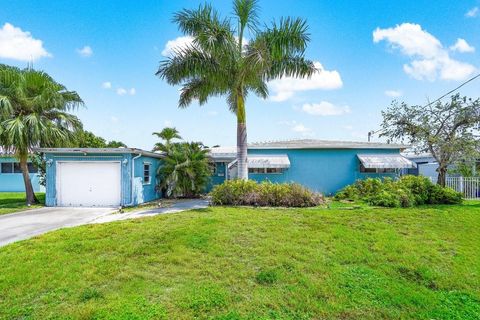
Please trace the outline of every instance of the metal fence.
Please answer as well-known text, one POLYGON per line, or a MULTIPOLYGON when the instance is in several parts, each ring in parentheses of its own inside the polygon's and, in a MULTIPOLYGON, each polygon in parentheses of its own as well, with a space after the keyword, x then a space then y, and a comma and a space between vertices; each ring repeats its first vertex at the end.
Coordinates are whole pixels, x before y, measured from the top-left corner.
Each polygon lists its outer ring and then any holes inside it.
POLYGON ((471 200, 476 199, 476 200, 480 199, 480 177, 446 177, 446 186, 451 188, 463 194, 465 199, 471 200))

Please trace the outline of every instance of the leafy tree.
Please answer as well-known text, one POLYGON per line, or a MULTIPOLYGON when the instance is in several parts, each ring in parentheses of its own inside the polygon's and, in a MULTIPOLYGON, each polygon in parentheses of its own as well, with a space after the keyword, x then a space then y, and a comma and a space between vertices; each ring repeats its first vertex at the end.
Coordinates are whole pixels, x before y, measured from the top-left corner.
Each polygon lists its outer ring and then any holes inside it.
POLYGON ((127 148, 127 145, 120 141, 112 140, 113 141, 109 141, 106 145, 107 148, 127 148))
POLYGON ((3 148, 14 152, 20 163, 25 185, 27 205, 38 203, 34 193, 29 175, 27 163, 29 155, 35 147, 55 147, 67 145, 75 139, 77 133, 82 127, 80 120, 69 112, 83 105, 83 101, 75 91, 68 91, 65 86, 58 83, 44 72, 31 69, 21 69, 5 65, 0 65, 0 144, 3 148))
POLYGON ((298 77, 309 77, 316 71, 313 62, 304 58, 304 52, 309 41, 306 22, 302 19, 283 18, 262 29, 259 28, 257 0, 233 0, 234 19, 222 19, 216 11, 209 4, 201 5, 195 10, 185 9, 175 14, 173 20, 184 34, 193 37, 193 44, 175 49, 172 56, 161 62, 157 75, 172 85, 182 85, 178 106, 184 109, 194 101, 198 101, 200 105, 206 104, 209 98, 217 96, 226 96, 229 109, 237 115, 237 143, 238 175, 241 179, 248 179, 247 160, 247 135, 245 101, 250 92, 264 99, 268 97, 267 81, 285 76, 298 77), (248 44, 243 38, 249 36, 248 44))
POLYGON ((105 139, 101 137, 97 136, 93 133, 89 131, 83 131, 79 132, 76 138, 77 140, 76 147, 83 148, 105 148, 107 147, 107 143, 105 139))
POLYGON ((416 105, 410 106, 403 102, 394 101, 390 107, 382 113, 383 119, 381 136, 385 136, 391 139, 411 143, 417 152, 430 152, 438 163, 438 184, 445 187, 446 176, 449 166, 460 160, 465 158, 465 155, 478 156, 479 144, 476 134, 480 121, 480 99, 473 100, 456 94, 446 103, 439 102, 425 106, 416 105))
POLYGON ((204 191, 210 178, 211 172, 207 155, 208 150, 204 148, 202 144, 197 142, 181 142, 171 144, 161 166, 159 167, 158 175, 160 183, 159 187, 164 193, 165 197, 196 197, 204 191))
POLYGON ((169 149, 171 144, 174 139, 182 139, 182 138, 179 134, 178 130, 175 128, 170 127, 166 127, 162 130, 163 131, 151 133, 154 135, 158 137, 163 140, 163 142, 159 142, 154 145, 153 151, 161 151, 168 152, 169 149))

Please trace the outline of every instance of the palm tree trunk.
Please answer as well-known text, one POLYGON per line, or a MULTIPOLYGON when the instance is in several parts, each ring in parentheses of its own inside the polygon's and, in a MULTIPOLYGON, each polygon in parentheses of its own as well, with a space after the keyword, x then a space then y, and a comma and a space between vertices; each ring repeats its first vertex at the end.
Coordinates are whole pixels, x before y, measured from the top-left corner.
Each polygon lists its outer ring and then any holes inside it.
POLYGON ((20 155, 20 166, 22 173, 24 181, 26 196, 26 204, 29 205, 37 204, 38 202, 33 189, 28 169, 27 161, 28 159, 28 155, 20 155))
POLYGON ((237 98, 237 154, 238 176, 239 179, 248 180, 247 154, 247 136, 246 119, 245 104, 243 95, 239 94, 237 98))

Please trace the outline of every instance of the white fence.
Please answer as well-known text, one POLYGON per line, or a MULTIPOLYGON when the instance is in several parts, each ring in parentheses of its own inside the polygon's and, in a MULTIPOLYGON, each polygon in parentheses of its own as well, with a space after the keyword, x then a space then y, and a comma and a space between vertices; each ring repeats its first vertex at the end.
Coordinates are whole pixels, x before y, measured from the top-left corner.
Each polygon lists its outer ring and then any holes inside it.
POLYGON ((474 199, 480 199, 480 177, 446 177, 446 186, 451 188, 463 194, 465 199, 473 200, 474 199))

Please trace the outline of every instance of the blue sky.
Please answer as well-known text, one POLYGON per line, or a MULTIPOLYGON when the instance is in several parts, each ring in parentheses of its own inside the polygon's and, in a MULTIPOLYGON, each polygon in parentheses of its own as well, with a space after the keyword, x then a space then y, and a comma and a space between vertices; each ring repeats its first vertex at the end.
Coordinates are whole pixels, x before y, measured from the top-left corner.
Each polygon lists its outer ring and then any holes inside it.
MULTIPOLYGON (((286 79, 270 84, 271 98, 264 101, 251 95, 247 102, 247 120, 249 141, 307 138, 346 140, 365 140, 368 131, 377 129, 381 121, 381 111, 395 98, 414 104, 423 104, 454 88, 464 80, 480 72, 480 0, 456 1, 300 1, 259 1, 261 7, 260 18, 267 23, 282 16, 302 17, 308 21, 311 40, 306 55, 324 70, 310 81, 286 79)), ((0 13, 0 62, 23 67, 32 59, 35 68, 42 69, 72 90, 77 90, 86 103, 86 108, 77 112, 87 129, 106 138, 124 141, 129 146, 150 149, 156 139, 150 133, 161 130, 165 125, 177 127, 186 140, 202 141, 208 145, 234 145, 236 140, 236 121, 221 98, 213 99, 205 106, 192 105, 189 109, 177 109, 178 87, 171 87, 154 75, 160 61, 165 58, 167 44, 182 43, 182 35, 171 21, 173 13, 183 8, 196 8, 201 1, 66 1, 19 1, 3 1, 0 13)), ((476 98, 480 94, 480 79, 461 89, 461 93, 476 98)), ((232 12, 231 1, 213 1, 213 5, 225 16, 232 12)))

